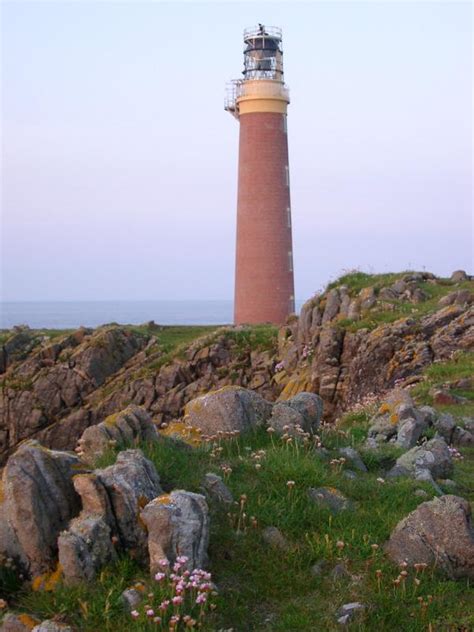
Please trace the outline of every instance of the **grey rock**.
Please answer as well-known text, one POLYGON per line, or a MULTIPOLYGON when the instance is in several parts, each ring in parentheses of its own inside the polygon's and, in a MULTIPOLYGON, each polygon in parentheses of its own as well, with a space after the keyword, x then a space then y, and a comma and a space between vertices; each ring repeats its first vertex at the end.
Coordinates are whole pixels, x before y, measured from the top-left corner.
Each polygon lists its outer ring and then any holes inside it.
MULTIPOLYGON (((392 413, 384 413, 386 414, 378 415, 373 418, 368 431, 368 440, 373 440, 371 445, 375 445, 386 442, 397 435, 397 428, 398 418, 394 423, 392 413)), ((371 442, 367 441, 368 445, 371 442)))
POLYGON ((345 604, 338 610, 336 615, 338 623, 342 625, 346 625, 353 619, 357 612, 363 611, 365 608, 364 604, 357 602, 353 602, 351 603, 345 604))
POLYGON ((137 406, 132 405, 119 413, 109 416, 104 421, 85 430, 78 442, 78 451, 84 460, 93 461, 100 456, 113 444, 130 446, 142 442, 155 442, 159 440, 160 436, 148 412, 137 406))
POLYGON ((416 445, 417 442, 427 428, 427 424, 420 418, 413 417, 401 421, 398 429, 396 443, 400 446, 407 449, 411 448, 416 445))
POLYGON ((264 529, 262 533, 262 538, 266 544, 274 548, 279 549, 283 551, 287 551, 289 547, 288 542, 285 537, 282 533, 278 528, 273 526, 269 526, 264 529))
POLYGON ((0 628, 1 632, 31 632, 32 624, 37 619, 27 615, 18 614, 10 613, 6 613, 3 618, 0 628))
POLYGON ((207 473, 204 478, 203 487, 209 498, 219 503, 228 505, 233 503, 233 497, 232 493, 224 482, 221 477, 213 473, 207 473))
POLYGON ((444 438, 447 443, 451 443, 453 434, 456 424, 454 418, 451 414, 442 414, 434 421, 433 425, 437 432, 444 438))
POLYGON ((421 504, 397 525, 391 535, 385 549, 390 558, 398 564, 405 562, 411 565, 418 563, 434 564, 444 572, 446 576, 452 579, 465 578, 474 578, 474 534, 469 503, 462 498, 452 495, 446 495, 421 504))
POLYGON ((368 472, 367 468, 362 459, 359 453, 354 448, 350 447, 344 447, 339 449, 339 453, 345 458, 349 461, 352 466, 353 467, 362 472, 368 472))
POLYGON ((429 406, 423 406, 418 409, 418 413, 423 419, 427 426, 428 427, 434 425, 438 415, 437 411, 433 408, 429 406))
POLYGON ((74 478, 74 487, 81 497, 84 515, 100 516, 109 527, 113 536, 117 537, 122 548, 129 550, 139 559, 145 560, 147 556, 147 535, 143 523, 139 520, 140 510, 150 501, 162 494, 159 477, 152 462, 145 458, 141 450, 127 450, 119 453, 115 464, 103 469, 97 469, 93 473, 80 475, 74 478))
POLYGON ((325 307, 322 319, 322 323, 323 325, 331 320, 338 314, 340 306, 341 301, 340 300, 339 289, 331 289, 327 294, 326 306, 325 307))
POLYGON ((7 557, 18 557, 25 573, 29 575, 37 575, 53 569, 56 563, 58 534, 67 526, 70 519, 80 512, 80 500, 74 489, 73 476, 85 470, 78 458, 71 453, 48 450, 35 441, 30 440, 23 443, 9 459, 3 473, 2 479, 5 498, 0 505, 0 540, 1 552, 7 557))
POLYGON ((240 431, 263 425, 270 418, 272 411, 272 405, 255 392, 236 386, 226 386, 216 391, 212 391, 189 402, 185 408, 185 423, 193 427, 198 428, 206 435, 214 435, 219 432, 240 431))
POLYGON ((301 414, 304 421, 302 425, 304 430, 308 432, 315 432, 319 427, 323 412, 323 400, 319 395, 307 392, 302 392, 284 402, 284 403, 301 414))
POLYGON ((84 515, 72 520, 67 531, 62 532, 58 539, 58 557, 63 573, 65 583, 70 585, 93 580, 102 567, 116 560, 116 554, 110 536, 110 529, 101 517, 84 515))
POLYGON ((457 283, 466 281, 470 278, 464 270, 458 270, 453 272, 450 279, 453 283, 457 283))
POLYGON ((59 623, 52 620, 46 620, 41 623, 33 628, 32 632, 73 632, 73 628, 66 624, 59 623))
POLYGON ((434 478, 444 478, 449 477, 453 467, 452 458, 448 447, 443 438, 435 437, 421 446, 416 446, 399 457, 396 462, 394 469, 405 470, 408 475, 414 475, 416 471, 427 469, 434 478))
POLYGON ((452 437, 452 444, 459 446, 470 446, 474 445, 474 433, 458 426, 456 426, 453 432, 452 437))
POLYGON ((124 603, 125 607, 130 611, 136 609, 138 605, 142 602, 143 598, 143 593, 134 588, 129 588, 122 592, 121 598, 124 603))
POLYGON ((368 287, 362 289, 359 294, 359 298, 361 303, 361 309, 365 310, 369 309, 374 306, 376 302, 376 298, 375 289, 372 287, 368 287))
POLYGON ((414 475, 415 480, 428 483, 432 486, 437 493, 441 495, 443 493, 441 489, 437 483, 434 479, 431 473, 428 469, 422 468, 415 468, 414 475))
POLYGON ((308 491, 309 498, 322 507, 330 510, 334 513, 338 513, 342 511, 348 510, 353 508, 353 503, 349 500, 338 490, 321 486, 320 488, 310 488, 308 491))
POLYGON ((285 402, 278 402, 273 406, 272 415, 269 421, 269 426, 275 429, 278 434, 282 434, 286 433, 294 436, 298 436, 298 427, 303 430, 304 418, 301 413, 290 406, 285 402))
POLYGON ((188 557, 187 570, 206 567, 208 562, 209 522, 209 515, 207 503, 202 495, 180 490, 176 490, 168 494, 161 496, 148 503, 142 511, 140 516, 148 531, 148 548, 150 563, 150 572, 154 575, 159 569, 159 561, 165 558, 173 563, 179 555, 188 557))

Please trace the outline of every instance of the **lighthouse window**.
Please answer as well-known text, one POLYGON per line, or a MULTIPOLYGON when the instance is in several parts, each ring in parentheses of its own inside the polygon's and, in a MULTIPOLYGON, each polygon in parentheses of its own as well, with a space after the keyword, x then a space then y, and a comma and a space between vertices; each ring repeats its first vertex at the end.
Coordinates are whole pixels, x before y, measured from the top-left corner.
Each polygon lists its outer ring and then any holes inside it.
POLYGON ((292 251, 288 251, 288 259, 289 271, 292 272, 293 272, 293 262, 292 251))
POLYGON ((285 166, 285 176, 286 186, 289 186, 289 167, 287 166, 285 166))
POLYGON ((286 135, 287 133, 287 115, 283 115, 283 131, 286 135))
POLYGON ((290 229, 291 227, 291 211, 290 207, 287 207, 287 225, 290 229))
POLYGON ((289 301, 289 312, 292 313, 295 311, 295 304, 294 295, 291 295, 289 301))

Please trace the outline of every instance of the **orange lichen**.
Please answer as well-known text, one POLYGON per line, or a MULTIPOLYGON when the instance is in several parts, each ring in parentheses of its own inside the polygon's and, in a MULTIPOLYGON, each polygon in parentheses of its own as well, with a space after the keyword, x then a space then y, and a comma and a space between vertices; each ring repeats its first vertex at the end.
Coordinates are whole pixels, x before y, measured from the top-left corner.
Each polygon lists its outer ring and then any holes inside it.
POLYGON ((58 562, 56 569, 53 571, 44 573, 35 577, 32 582, 32 590, 37 592, 40 591, 45 591, 50 592, 54 591, 61 579, 63 574, 63 570, 60 564, 58 562))
POLYGON ((289 380, 285 387, 278 398, 278 401, 283 401, 287 400, 301 392, 312 392, 312 382, 309 369, 307 369, 302 371, 297 375, 289 380))
POLYGON ((160 496, 155 500, 160 504, 167 505, 171 504, 171 499, 170 494, 164 494, 160 496))
POLYGON ((397 414, 395 413, 394 413, 390 415, 390 423, 394 425, 395 425, 398 423, 399 419, 397 414))
POLYGON ((193 446, 201 445, 202 441, 201 431, 199 429, 187 424, 183 421, 171 421, 166 428, 158 429, 161 435, 171 437, 176 437, 193 446))
POLYGON ((378 414, 384 414, 388 412, 390 412, 391 409, 389 404, 387 403, 383 403, 380 407, 378 412, 380 413, 378 414))
POLYGON ((23 614, 18 615, 18 620, 29 630, 31 630, 39 624, 40 622, 39 620, 33 617, 28 614, 23 613, 23 614))

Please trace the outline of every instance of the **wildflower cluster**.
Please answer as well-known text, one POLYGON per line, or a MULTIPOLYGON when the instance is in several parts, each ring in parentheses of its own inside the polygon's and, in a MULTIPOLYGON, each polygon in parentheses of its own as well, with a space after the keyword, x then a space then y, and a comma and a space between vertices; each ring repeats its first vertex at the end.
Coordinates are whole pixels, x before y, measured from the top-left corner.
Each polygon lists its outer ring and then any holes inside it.
POLYGON ((254 462, 255 464, 255 468, 257 471, 261 469, 262 465, 261 462, 266 456, 266 450, 262 449, 259 449, 261 450, 251 452, 250 457, 254 462))
POLYGON ((148 599, 142 607, 131 611, 131 619, 137 623, 137 629, 144 630, 161 630, 172 631, 195 630, 201 627, 207 615, 216 607, 211 601, 212 596, 216 595, 211 579, 211 574, 201 569, 186 570, 186 566, 189 560, 186 556, 179 556, 171 568, 167 558, 159 561, 160 570, 155 575, 154 591, 148 594, 148 599))
POLYGON ((449 451, 452 458, 456 460, 463 460, 464 457, 463 456, 456 448, 452 446, 448 446, 449 451))
POLYGON ((284 361, 281 361, 276 364, 274 369, 275 371, 275 373, 277 373, 283 370, 284 370, 285 366, 284 361))
POLYGON ((255 516, 248 516, 246 509, 247 498, 247 494, 242 494, 239 499, 239 501, 235 501, 234 504, 236 508, 236 512, 228 512, 227 515, 231 527, 239 534, 247 532, 249 527, 256 528, 258 527, 258 522, 255 516))
POLYGON ((345 463, 346 463, 346 459, 343 457, 339 458, 335 458, 330 461, 330 465, 332 469, 336 472, 341 472, 345 463))

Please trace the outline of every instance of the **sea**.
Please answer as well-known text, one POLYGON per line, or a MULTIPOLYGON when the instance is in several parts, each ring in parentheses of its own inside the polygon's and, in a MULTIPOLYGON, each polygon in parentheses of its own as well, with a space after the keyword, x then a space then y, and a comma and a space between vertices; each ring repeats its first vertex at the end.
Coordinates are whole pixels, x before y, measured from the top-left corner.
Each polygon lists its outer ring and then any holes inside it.
MULTIPOLYGON (((142 324, 152 321, 160 325, 225 325, 233 322, 233 300, 152 300, 150 301, 99 301, 15 302, 0 302, 0 329, 8 329, 16 325, 26 325, 35 329, 72 329, 80 326, 93 327, 109 323, 130 324, 142 324)), ((302 302, 297 303, 298 310, 302 302)))

